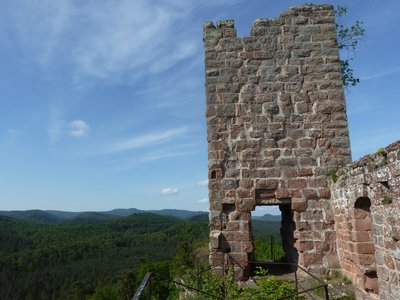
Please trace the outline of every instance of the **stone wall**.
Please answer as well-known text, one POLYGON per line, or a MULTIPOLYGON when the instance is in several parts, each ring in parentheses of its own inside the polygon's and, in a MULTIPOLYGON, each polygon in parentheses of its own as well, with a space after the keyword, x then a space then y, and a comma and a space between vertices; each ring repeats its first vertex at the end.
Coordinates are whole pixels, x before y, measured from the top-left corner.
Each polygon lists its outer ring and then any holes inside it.
POLYGON ((400 140, 384 149, 380 149, 377 153, 367 156, 337 171, 337 182, 331 186, 333 203, 335 214, 335 226, 337 233, 337 249, 341 268, 352 281, 354 285, 360 289, 359 294, 360 299, 364 296, 368 298, 379 292, 379 299, 400 299, 400 153, 400 140))
POLYGON ((223 271, 224 253, 229 253, 236 262, 235 274, 244 279, 248 274, 248 262, 253 249, 251 226, 251 213, 257 205, 279 205, 283 213, 283 232, 287 232, 285 248, 288 260, 297 262, 315 273, 324 273, 328 268, 337 266, 336 239, 328 175, 332 169, 351 161, 347 120, 336 36, 333 6, 327 5, 310 5, 291 8, 276 19, 258 19, 254 23, 249 37, 237 38, 233 20, 223 21, 216 24, 207 21, 204 26, 206 88, 209 165, 210 231, 210 261, 215 270, 223 271))

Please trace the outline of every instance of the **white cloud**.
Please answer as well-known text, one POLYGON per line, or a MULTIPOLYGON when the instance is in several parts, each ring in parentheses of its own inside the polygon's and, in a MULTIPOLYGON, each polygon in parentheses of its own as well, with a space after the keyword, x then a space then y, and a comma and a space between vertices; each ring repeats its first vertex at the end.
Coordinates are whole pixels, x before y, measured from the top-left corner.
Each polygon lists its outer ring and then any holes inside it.
POLYGON ((7 31, 11 31, 12 37, 18 41, 29 56, 46 68, 56 67, 60 63, 68 64, 71 68, 73 76, 78 80, 86 77, 106 79, 112 82, 126 79, 130 80, 139 78, 150 73, 157 73, 162 72, 182 62, 201 55, 202 51, 201 38, 201 26, 197 22, 195 13, 200 9, 206 9, 210 6, 221 7, 234 4, 241 0, 201 1, 167 0, 156 0, 152 1, 142 0, 95 1, 44 0, 27 2, 22 0, 14 0, 2 6, 7 31))
POLYGON ((164 143, 172 139, 182 135, 187 131, 186 127, 182 127, 178 128, 170 129, 164 131, 156 132, 136 137, 137 138, 128 139, 115 143, 108 148, 105 152, 109 153, 123 151, 138 148, 140 148, 156 144, 164 143))
POLYGON ((170 196, 174 196, 179 194, 179 190, 176 188, 167 187, 167 188, 162 189, 161 194, 163 195, 170 196))
POLYGON ((74 120, 68 123, 68 127, 67 131, 70 136, 77 137, 83 137, 87 136, 89 131, 90 131, 90 127, 89 126, 85 121, 78 119, 79 120, 74 120))
POLYGON ((205 204, 209 202, 210 201, 206 198, 204 198, 202 199, 197 201, 198 204, 205 204))
POLYGON ((20 131, 18 129, 14 128, 9 128, 7 131, 8 134, 10 135, 14 135, 18 133, 20 131))
POLYGON ((196 183, 197 186, 202 187, 208 187, 208 179, 204 180, 203 180, 196 183))

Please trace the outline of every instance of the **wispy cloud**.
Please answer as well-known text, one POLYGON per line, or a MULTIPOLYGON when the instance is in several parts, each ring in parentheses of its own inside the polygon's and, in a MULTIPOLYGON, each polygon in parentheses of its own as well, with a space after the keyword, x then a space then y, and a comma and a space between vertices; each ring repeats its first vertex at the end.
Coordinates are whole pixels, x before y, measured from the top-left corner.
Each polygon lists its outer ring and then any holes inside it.
POLYGON ((379 72, 369 75, 361 77, 362 82, 363 81, 367 80, 376 79, 390 75, 395 74, 400 72, 400 68, 394 68, 392 69, 391 69, 379 72))
POLYGON ((198 200, 197 203, 200 204, 205 204, 209 202, 210 201, 206 198, 205 198, 198 200))
POLYGON ((181 128, 176 128, 152 133, 121 141, 115 143, 108 148, 105 152, 108 153, 123 151, 129 150, 131 149, 140 148, 153 145, 167 142, 174 138, 181 136, 187 132, 186 127, 179 127, 181 128))
POLYGON ((19 130, 15 128, 10 128, 6 130, 7 134, 11 135, 15 135, 19 133, 19 130))
POLYGON ((202 187, 208 187, 208 179, 204 180, 203 180, 196 183, 197 186, 202 187))
POLYGON ((189 152, 180 152, 172 151, 162 152, 159 151, 151 153, 143 157, 138 160, 138 163, 142 163, 146 162, 155 161, 167 158, 176 157, 178 157, 190 155, 193 153, 189 152))
POLYGON ((179 194, 179 190, 176 188, 167 187, 167 188, 162 189, 161 194, 167 196, 174 196, 179 194))
POLYGON ((8 28, 13 28, 13 35, 27 52, 32 57, 44 66, 49 67, 59 64, 59 57, 64 57, 63 63, 71 66, 71 70, 77 79, 88 77, 106 79, 110 81, 124 79, 132 80, 150 73, 157 73, 165 71, 185 60, 201 54, 201 42, 199 35, 201 28, 186 26, 183 31, 182 24, 193 23, 194 12, 201 8, 213 6, 223 6, 237 4, 238 0, 205 1, 135 0, 102 1, 100 5, 97 1, 42 0, 27 3, 22 0, 15 0, 1 7, 7 19, 4 23, 8 28))
POLYGON ((27 51, 40 63, 45 66, 49 66, 60 63, 59 58, 61 53, 65 59, 64 63, 69 63, 78 78, 91 77, 115 80, 128 77, 136 77, 149 73, 158 73, 166 70, 182 60, 189 58, 198 52, 200 42, 195 35, 191 35, 191 28, 185 31, 175 30, 181 21, 189 16, 198 4, 181 2, 171 3, 156 0, 151 2, 144 0, 122 0, 110 2, 74 2, 63 0, 57 1, 45 0, 28 4, 22 1, 16 0, 15 3, 6 5, 2 8, 6 13, 8 19, 5 24, 14 30, 15 36, 27 51))
POLYGON ((51 108, 50 113, 50 119, 49 124, 47 129, 47 133, 51 144, 53 144, 57 142, 59 138, 62 133, 65 126, 65 122, 62 117, 62 115, 60 111, 54 108, 51 108))
POLYGON ((73 137, 83 137, 87 136, 90 130, 90 127, 87 122, 81 119, 77 119, 70 121, 66 121, 63 115, 61 110, 51 107, 50 112, 49 123, 47 129, 47 133, 50 143, 50 144, 54 144, 59 141, 61 137, 67 135, 73 137))
POLYGON ((85 121, 78 119, 79 120, 74 120, 68 123, 68 127, 67 131, 70 136, 77 137, 83 137, 87 136, 89 131, 90 131, 90 127, 89 126, 85 121))

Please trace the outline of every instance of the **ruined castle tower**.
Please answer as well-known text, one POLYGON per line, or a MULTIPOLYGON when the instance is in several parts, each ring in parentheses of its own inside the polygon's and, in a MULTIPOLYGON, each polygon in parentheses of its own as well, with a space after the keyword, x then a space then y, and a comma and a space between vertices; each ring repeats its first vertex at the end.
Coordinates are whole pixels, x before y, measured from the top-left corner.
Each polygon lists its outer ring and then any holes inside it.
POLYGON ((208 143, 209 190, 210 206, 210 261, 215 270, 223 270, 224 253, 228 253, 235 261, 235 273, 242 278, 246 278, 253 246, 251 227, 251 213, 258 205, 278 205, 282 213, 282 240, 288 262, 297 262, 315 273, 322 273, 328 268, 338 266, 333 211, 330 200, 329 172, 351 161, 349 138, 333 7, 328 5, 308 5, 293 8, 276 19, 258 19, 254 23, 249 37, 237 38, 233 21, 222 21, 215 25, 208 21, 204 26, 204 30, 208 143))

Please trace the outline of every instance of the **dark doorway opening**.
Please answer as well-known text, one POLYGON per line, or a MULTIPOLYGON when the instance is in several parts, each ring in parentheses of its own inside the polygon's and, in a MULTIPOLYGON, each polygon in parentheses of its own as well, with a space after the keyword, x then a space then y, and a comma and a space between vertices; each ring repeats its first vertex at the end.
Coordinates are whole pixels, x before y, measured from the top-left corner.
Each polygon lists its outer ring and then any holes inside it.
POLYGON ((294 232, 296 228, 296 225, 293 218, 293 212, 290 205, 280 205, 279 207, 282 216, 281 227, 282 246, 285 253, 285 257, 284 262, 293 263, 297 264, 298 260, 298 254, 297 250, 294 246, 295 243, 294 232))
POLYGON ((254 249, 252 256, 252 268, 253 272, 258 267, 262 267, 268 269, 269 274, 274 275, 281 275, 293 272, 293 265, 282 266, 275 263, 289 263, 297 265, 298 259, 298 254, 297 250, 294 246, 295 242, 294 233, 296 226, 293 217, 293 212, 291 208, 291 201, 288 199, 282 203, 282 201, 276 200, 279 203, 257 204, 255 213, 252 214, 252 229, 254 249), (267 215, 260 217, 260 207, 275 207, 275 212, 280 212, 280 218, 278 216, 274 219, 267 215))

